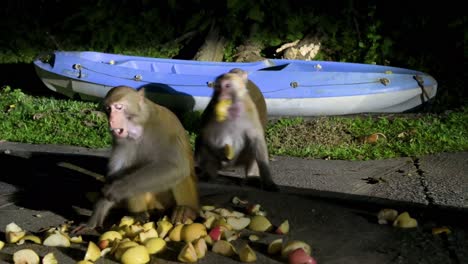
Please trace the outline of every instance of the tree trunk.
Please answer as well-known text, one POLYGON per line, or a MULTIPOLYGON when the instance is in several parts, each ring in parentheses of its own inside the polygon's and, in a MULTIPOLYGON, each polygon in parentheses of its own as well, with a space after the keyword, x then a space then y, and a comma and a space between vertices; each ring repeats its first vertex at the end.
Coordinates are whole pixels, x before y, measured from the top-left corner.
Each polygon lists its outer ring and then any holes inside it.
POLYGON ((264 46, 263 44, 255 40, 254 36, 255 36, 258 29, 258 26, 255 24, 253 24, 250 30, 250 34, 248 39, 245 40, 243 44, 236 48, 237 52, 234 58, 236 62, 251 62, 263 60, 266 59, 262 56, 261 55, 261 51, 263 50, 264 46))
POLYGON ((219 28, 215 26, 212 26, 206 38, 204 44, 200 48, 194 57, 194 60, 203 61, 222 61, 224 56, 224 49, 226 45, 226 39, 222 36, 219 35, 219 28))
POLYGON ((283 52, 283 58, 286 59, 309 60, 313 60, 319 51, 321 47, 321 43, 320 38, 314 35, 306 35, 301 41, 297 40, 291 43, 287 43, 282 46, 276 50, 277 54, 283 52))

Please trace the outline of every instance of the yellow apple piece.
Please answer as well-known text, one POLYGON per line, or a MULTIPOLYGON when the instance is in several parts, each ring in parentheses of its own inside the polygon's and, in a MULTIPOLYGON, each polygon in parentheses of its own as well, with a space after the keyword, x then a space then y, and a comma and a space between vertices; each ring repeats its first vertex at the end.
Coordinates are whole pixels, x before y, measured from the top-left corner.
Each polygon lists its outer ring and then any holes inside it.
POLYGON ((144 223, 143 226, 142 225, 144 231, 146 231, 153 228, 156 229, 156 226, 154 222, 152 221, 150 222, 144 223))
POLYGON ((58 261, 55 256, 53 252, 50 252, 48 253, 44 256, 42 260, 42 264, 58 264, 58 261))
POLYGON ((140 232, 138 236, 139 237, 139 241, 143 243, 148 239, 153 238, 157 238, 158 236, 158 232, 153 228, 146 231, 140 232))
POLYGON ((119 240, 123 239, 122 235, 119 232, 115 231, 106 231, 106 232, 102 234, 99 238, 99 241, 106 240, 113 241, 117 239, 119 240))
POLYGON ((93 264, 93 262, 86 260, 81 260, 76 263, 78 264, 93 264))
POLYGON ((217 121, 220 122, 221 122, 227 119, 228 114, 228 110, 229 108, 232 104, 232 100, 228 99, 221 99, 215 106, 215 116, 217 121))
POLYGON ((233 229, 239 231, 245 229, 251 223, 251 219, 247 217, 227 217, 226 220, 227 224, 229 224, 232 228, 233 229))
POLYGON ((120 242, 116 247, 114 253, 113 251, 114 257, 118 260, 122 259, 121 258, 121 257, 126 250, 132 247, 138 246, 139 245, 137 242, 133 241, 122 241, 124 242, 120 242))
POLYGON ((239 251, 239 257, 242 262, 255 262, 257 259, 256 254, 248 244, 244 244, 239 251))
POLYGON ((201 210, 206 211, 211 211, 215 209, 216 209, 216 207, 212 205, 203 205, 201 208, 201 210))
POLYGON ((241 235, 237 232, 233 230, 227 230, 223 232, 222 235, 225 240, 229 242, 233 241, 239 238, 240 236, 241 235))
POLYGON ((166 246, 166 242, 164 239, 156 237, 152 238, 150 238, 145 241, 144 244, 144 245, 147 249, 149 254, 155 254, 160 252, 164 250, 166 246))
POLYGON ((317 264, 316 260, 313 257, 306 253, 304 249, 303 248, 299 248, 293 251, 288 254, 288 263, 291 264, 317 264))
POLYGON ((184 226, 184 224, 178 224, 180 225, 176 225, 170 232, 169 235, 169 239, 172 241, 178 242, 182 240, 181 237, 181 232, 184 226))
POLYGON ((214 221, 215 223, 216 218, 213 216, 209 216, 208 219, 207 217, 203 223, 204 224, 206 228, 211 229, 213 226, 214 221))
POLYGON ((3 249, 3 248, 5 244, 6 243, 0 240, 0 250, 3 249))
POLYGON ((259 236, 255 235, 249 235, 248 239, 253 242, 256 241, 257 241, 261 238, 259 236))
POLYGON ((20 241, 30 241, 37 244, 41 244, 42 243, 41 239, 37 236, 33 235, 27 235, 23 237, 20 241))
POLYGON ((209 245, 212 246, 214 242, 212 238, 211 239, 210 235, 206 235, 208 236, 204 236, 203 238, 206 242, 208 246, 209 245))
POLYGON ((70 247, 70 241, 67 236, 58 231, 55 231, 55 232, 51 234, 44 240, 43 245, 47 246, 56 247, 70 247))
POLYGON ((102 257, 106 256, 108 254, 112 251, 112 248, 111 247, 107 247, 107 248, 102 249, 100 255, 102 257))
POLYGON ((451 234, 451 230, 447 227, 435 227, 433 228, 432 229, 432 234, 435 235, 443 234, 444 233, 448 235, 449 234, 451 234))
POLYGON ((268 254, 273 255, 280 253, 282 249, 283 245, 283 240, 282 238, 278 238, 278 239, 273 240, 268 246, 267 250, 268 254))
POLYGON ((223 240, 219 240, 215 242, 212 247, 212 252, 225 256, 230 257, 236 255, 237 253, 235 249, 231 243, 227 241, 223 240))
POLYGON ((83 243, 83 240, 81 235, 77 236, 74 236, 70 238, 70 242, 75 243, 83 243))
POLYGON ((145 246, 139 245, 137 246, 131 247, 124 252, 121 257, 121 263, 126 264, 142 264, 147 263, 150 261, 150 257, 148 251, 145 246))
POLYGON ((204 238, 199 238, 193 242, 193 245, 195 249, 196 253, 198 259, 204 258, 208 249, 206 241, 204 238))
POLYGON ((249 215, 255 215, 256 213, 260 211, 261 205, 259 204, 249 204, 251 205, 247 205, 246 210, 249 215))
POLYGON ((16 243, 26 235, 26 231, 24 230, 15 223, 13 222, 12 222, 8 224, 5 229, 6 241, 9 243, 16 243))
POLYGON ((380 210, 377 215, 379 225, 380 224, 386 224, 391 223, 397 218, 398 214, 397 210, 385 208, 385 209, 380 210))
POLYGON ((94 262, 101 257, 101 252, 100 248, 93 242, 91 240, 88 244, 87 250, 85 254, 84 260, 88 260, 94 262))
POLYGON ((225 208, 218 208, 214 210, 214 211, 223 217, 242 217, 245 215, 242 213, 237 211, 229 210, 225 208))
POLYGON ((186 242, 191 242, 201 237, 203 237, 207 235, 207 231, 205 226, 203 224, 199 223, 191 223, 193 224, 186 225, 182 228, 181 233, 181 239, 185 241, 186 242))
POLYGON ((251 221, 248 227, 250 230, 255 231, 264 232, 269 231, 272 227, 272 225, 270 221, 264 216, 258 215, 256 215, 251 218, 251 221))
POLYGON ((407 212, 403 212, 394 220, 393 225, 393 226, 401 228, 413 228, 417 227, 418 224, 416 219, 410 217, 409 213, 407 212))
POLYGON ((178 260, 185 263, 192 263, 197 261, 198 259, 196 251, 192 243, 190 242, 188 242, 182 249, 178 255, 178 260))
POLYGON ((173 225, 170 221, 166 220, 162 220, 157 222, 157 233, 158 233, 160 238, 164 238, 173 227, 173 225))
POLYGON ((311 247, 306 243, 302 241, 298 240, 290 240, 292 241, 288 241, 283 247, 281 251, 281 254, 283 258, 287 258, 290 252, 291 252, 299 248, 302 248, 309 256, 311 253, 311 247))
POLYGON ((284 235, 288 233, 289 231, 290 225, 289 227, 289 222, 290 221, 286 220, 285 221, 281 223, 279 227, 275 230, 275 233, 282 235, 284 235))
POLYGON ((120 221, 119 226, 119 227, 126 226, 130 226, 134 224, 135 223, 135 219, 133 217, 129 216, 123 216, 120 221))
POLYGON ((22 263, 29 264, 39 264, 40 259, 36 252, 30 249, 22 249, 18 251, 16 251, 13 255, 13 262, 16 264, 24 264, 22 263))

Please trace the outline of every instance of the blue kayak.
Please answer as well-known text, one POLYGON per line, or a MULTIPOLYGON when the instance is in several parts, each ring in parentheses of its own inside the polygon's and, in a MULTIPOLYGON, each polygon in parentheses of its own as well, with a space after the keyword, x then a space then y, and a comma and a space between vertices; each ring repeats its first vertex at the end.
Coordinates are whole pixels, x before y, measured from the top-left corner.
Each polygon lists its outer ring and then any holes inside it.
POLYGON ((419 71, 395 67, 367 64, 324 61, 309 61, 278 59, 269 59, 261 61, 244 63, 226 62, 212 62, 144 57, 85 51, 57 51, 35 59, 34 64, 37 74, 49 89, 73 98, 80 98, 86 100, 100 100, 113 86, 124 85, 137 89, 144 87, 150 99, 170 108, 179 110, 202 111, 207 105, 212 94, 211 84, 218 75, 225 73, 234 68, 240 68, 247 72, 250 80, 259 87, 265 98, 269 116, 306 116, 341 115, 363 113, 398 113, 413 109, 431 100, 437 95, 437 81, 429 75, 419 71))

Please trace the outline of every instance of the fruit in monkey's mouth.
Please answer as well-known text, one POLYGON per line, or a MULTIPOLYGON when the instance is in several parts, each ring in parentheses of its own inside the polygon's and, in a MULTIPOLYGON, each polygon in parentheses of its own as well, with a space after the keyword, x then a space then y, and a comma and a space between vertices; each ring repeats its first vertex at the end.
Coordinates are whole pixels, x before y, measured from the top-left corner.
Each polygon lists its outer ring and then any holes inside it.
POLYGON ((232 104, 232 100, 228 99, 222 99, 216 104, 215 108, 215 112, 216 120, 219 122, 226 120, 228 114, 228 110, 229 108, 232 104))

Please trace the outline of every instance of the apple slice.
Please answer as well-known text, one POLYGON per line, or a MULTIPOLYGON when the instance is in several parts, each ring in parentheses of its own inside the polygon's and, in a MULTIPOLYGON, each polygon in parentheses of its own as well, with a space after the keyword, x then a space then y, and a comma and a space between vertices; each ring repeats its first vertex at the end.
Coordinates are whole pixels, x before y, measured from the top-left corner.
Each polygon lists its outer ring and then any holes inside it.
POLYGON ((247 214, 251 215, 255 215, 256 213, 260 211, 261 207, 261 205, 259 204, 251 204, 247 206, 246 209, 247 214))
POLYGON ((248 244, 244 244, 244 245, 239 251, 239 257, 242 262, 247 262, 247 263, 251 262, 255 262, 257 259, 256 254, 248 244))
POLYGON ((283 239, 281 238, 279 238, 274 240, 268 245, 268 249, 267 250, 268 254, 273 255, 280 253, 282 249, 283 245, 283 239))
POLYGON ((230 217, 226 218, 227 225, 228 224, 235 230, 239 231, 246 228, 251 223, 251 219, 247 217, 239 217, 241 218, 235 217, 230 217))
POLYGON ((101 257, 101 252, 100 248, 93 242, 91 240, 88 244, 87 250, 85 254, 84 260, 88 260, 94 262, 101 257))
POLYGON ((18 243, 22 242, 23 244, 26 241, 30 241, 37 244, 41 244, 42 241, 41 240, 38 236, 32 235, 27 235, 23 237, 18 243))
POLYGON ((223 226, 216 226, 210 230, 209 234, 208 234, 213 241, 217 241, 221 239, 222 234, 224 230, 222 227, 223 226))
POLYGON ((158 233, 160 238, 164 238, 173 227, 173 224, 169 221, 164 219, 157 222, 157 233, 158 233))
POLYGON ((146 263, 150 261, 150 257, 148 252, 145 246, 139 245, 137 246, 131 247, 124 252, 121 257, 121 262, 125 264, 141 264, 146 263))
POLYGON ((311 247, 306 243, 302 241, 298 240, 291 240, 286 243, 282 249, 281 254, 283 258, 287 258, 290 252, 291 252, 299 248, 302 248, 309 256, 311 253, 311 247))
POLYGON ((193 244, 194 247, 196 252, 197 258, 200 259, 204 257, 205 257, 206 253, 208 249, 207 244, 204 238, 200 238, 196 240, 195 240, 193 244))
POLYGON ((288 233, 289 231, 290 225, 289 227, 289 222, 290 221, 286 220, 285 221, 281 223, 279 227, 275 230, 275 233, 282 235, 284 235, 288 233))
POLYGON ((144 231, 148 231, 148 230, 153 228, 156 229, 156 226, 154 222, 152 221, 150 222, 146 222, 148 223, 143 224, 143 226, 142 226, 144 231))
POLYGON ((114 252, 113 253, 115 258, 120 261, 122 256, 125 251, 132 247, 134 247, 140 245, 136 242, 127 240, 129 241, 121 241, 116 247, 114 252))
POLYGON ((42 260, 42 264, 58 264, 58 261, 55 256, 53 252, 50 252, 48 253, 44 256, 42 260))
POLYGON ((201 210, 206 211, 214 211, 212 210, 216 209, 216 207, 212 205, 203 205, 201 208, 201 210))
POLYGON ((70 241, 67 236, 58 231, 55 231, 55 232, 51 234, 44 240, 43 245, 47 246, 56 247, 70 247, 70 241))
POLYGON ((230 257, 236 255, 237 253, 235 249, 232 244, 224 240, 218 240, 213 244, 212 249, 213 252, 224 256, 230 257))
POLYGON ((216 219, 214 216, 210 216, 208 217, 207 217, 203 223, 204 224, 206 228, 211 229, 213 227, 213 223, 214 223, 216 219))
POLYGON ((19 263, 35 264, 39 264, 40 259, 36 252, 30 249, 22 249, 18 251, 16 251, 13 255, 13 262, 16 263, 21 264, 19 263))
POLYGON ((398 216, 393 223, 393 226, 403 228, 416 228, 418 225, 417 220, 413 218, 411 218, 408 212, 404 212, 399 215, 398 216))
POLYGON ((26 235, 26 231, 24 230, 15 223, 13 221, 6 226, 5 231, 6 237, 6 241, 9 243, 16 243, 26 235))
POLYGON ((306 253, 304 249, 303 248, 299 248, 294 250, 288 254, 288 263, 291 264, 317 264, 317 262, 313 257, 306 253))
POLYGON ((140 232, 138 236, 140 242, 143 243, 148 239, 153 238, 157 238, 158 236, 158 232, 153 228, 146 231, 140 232))
POLYGON ((135 219, 133 217, 129 216, 123 216, 120 221, 119 226, 120 227, 126 226, 130 226, 134 224, 135 223, 135 219))
POLYGON ((166 248, 166 241, 164 240, 165 239, 153 237, 155 238, 150 238, 145 241, 144 244, 144 245, 147 249, 149 254, 154 254, 158 253, 162 251, 166 248))
POLYGON ((207 231, 205 226, 203 224, 199 223, 191 223, 193 224, 186 225, 182 228, 181 233, 181 238, 186 242, 192 242, 195 240, 199 238, 207 235, 207 231))
POLYGON ((3 249, 3 248, 5 244, 6 243, 0 240, 0 250, 3 249))
POLYGON ((168 236, 171 241, 173 241, 177 242, 181 241, 181 230, 183 229, 184 225, 185 224, 178 224, 170 231, 169 236, 168 236))
POLYGON ((83 243, 83 240, 81 235, 77 236, 74 236, 70 238, 70 242, 75 243, 83 243))
POLYGON ((378 223, 381 224, 387 224, 392 222, 397 218, 398 214, 398 213, 396 210, 392 209, 387 209, 387 208, 379 211, 378 215, 377 213, 378 223))
POLYGON ((190 242, 189 242, 183 247, 178 256, 178 260, 182 262, 188 263, 192 263, 197 261, 198 259, 196 251, 192 243, 190 242))
POLYGON ((256 215, 251 218, 251 221, 248 227, 250 230, 255 231, 264 232, 268 231, 272 228, 272 224, 271 223, 265 216, 256 215))

